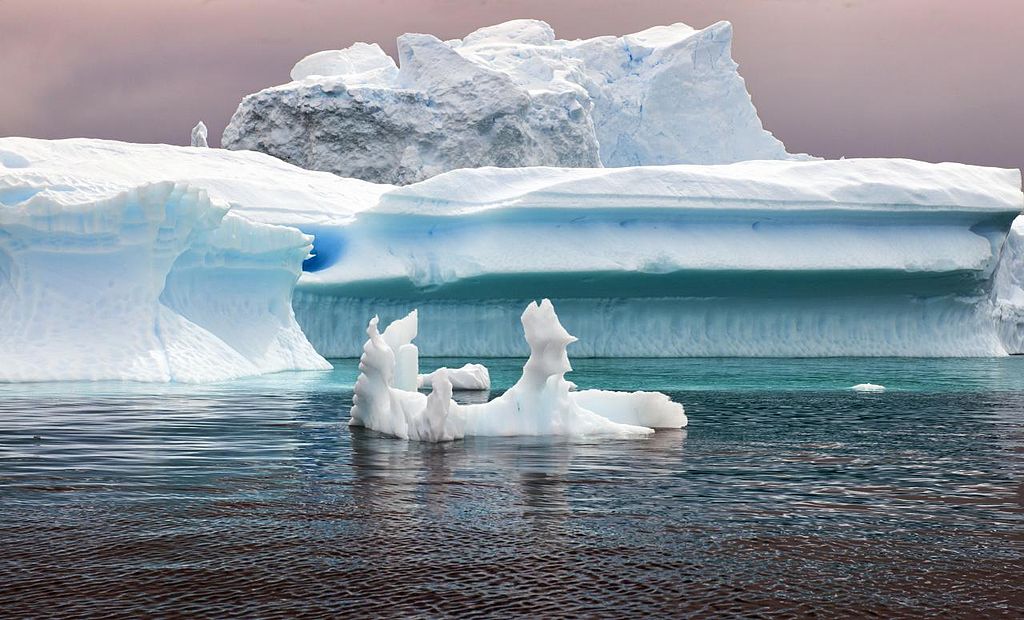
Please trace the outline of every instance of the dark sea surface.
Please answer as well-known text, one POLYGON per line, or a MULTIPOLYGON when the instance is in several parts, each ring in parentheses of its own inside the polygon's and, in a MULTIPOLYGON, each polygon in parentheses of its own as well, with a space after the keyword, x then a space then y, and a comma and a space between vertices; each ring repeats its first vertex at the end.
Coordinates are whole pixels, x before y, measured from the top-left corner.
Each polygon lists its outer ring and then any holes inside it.
MULTIPOLYGON (((572 378, 581 388, 660 389, 685 405, 691 426, 681 431, 660 431, 649 438, 568 440, 527 438, 473 439, 438 445, 399 441, 347 426, 356 361, 336 359, 334 372, 283 374, 216 385, 62 384, 0 385, 0 617, 522 617, 727 616, 987 617, 1024 615, 1024 358, 972 360, 804 359, 575 360, 572 378), (847 388, 865 382, 885 384, 886 393, 854 393, 847 388)), ((487 360, 498 393, 516 378, 521 360, 487 360)), ((424 368, 464 360, 422 360, 424 368)))

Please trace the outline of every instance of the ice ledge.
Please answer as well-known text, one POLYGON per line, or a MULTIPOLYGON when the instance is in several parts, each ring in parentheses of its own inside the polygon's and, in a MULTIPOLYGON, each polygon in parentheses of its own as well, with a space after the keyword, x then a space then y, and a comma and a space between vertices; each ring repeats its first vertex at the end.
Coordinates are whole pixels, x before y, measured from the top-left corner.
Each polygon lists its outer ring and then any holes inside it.
POLYGON ((725 205, 733 210, 768 209, 773 211, 842 210, 894 211, 909 210, 1020 212, 1023 207, 1020 170, 951 163, 936 164, 906 159, 855 159, 794 161, 776 160, 748 161, 724 165, 677 165, 590 169, 537 167, 513 169, 481 168, 452 171, 416 184, 393 189, 382 195, 374 214, 397 213, 412 216, 463 216, 490 210, 559 208, 566 209, 642 208, 647 207, 719 210, 725 205))
MULTIPOLYGON (((0 206, 0 381, 111 380, 205 382, 285 370, 328 369, 330 365, 313 349, 296 322, 290 299, 304 259, 309 253, 311 238, 295 229, 255 223, 227 212, 227 205, 213 201, 204 189, 168 181, 141 185, 106 197, 53 199, 47 191, 38 191, 29 199, 0 206)), ((54 193, 76 194, 72 188, 49 187, 54 193)))

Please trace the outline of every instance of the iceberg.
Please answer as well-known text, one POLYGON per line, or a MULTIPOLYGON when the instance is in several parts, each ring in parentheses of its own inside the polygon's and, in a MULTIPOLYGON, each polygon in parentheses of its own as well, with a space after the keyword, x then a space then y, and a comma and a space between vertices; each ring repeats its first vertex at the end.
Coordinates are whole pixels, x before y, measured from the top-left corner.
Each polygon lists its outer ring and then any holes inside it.
MULTIPOLYGON (((452 171, 412 185, 398 187, 305 170, 257 152, 132 144, 95 140, 44 140, 0 138, 0 213, 11 214, 33 197, 90 196, 93 202, 147 185, 167 182, 205 192, 211 203, 230 210, 213 230, 232 222, 234 243, 246 235, 286 236, 306 261, 283 268, 276 299, 293 308, 296 322, 320 356, 357 357, 366 339, 355 318, 377 314, 390 321, 418 308, 419 348, 431 356, 520 357, 530 352, 521 337, 520 312, 531 299, 551 298, 564 324, 582 339, 574 348, 576 356, 990 356, 1024 352, 1024 225, 1017 219, 1024 205, 1019 171, 947 163, 935 164, 896 159, 768 160, 709 166, 681 165, 611 168, 481 168, 452 171)), ((0 296, 4 303, 36 308, 33 296, 10 297, 13 274, 17 229, 0 223, 0 296)), ((76 277, 98 291, 110 281, 137 278, 133 271, 112 267, 76 277)), ((421 381, 419 368, 407 370, 402 386, 414 391, 421 381)), ((153 298, 183 300, 153 283, 153 298)), ((58 285, 55 275, 44 271, 31 277, 58 285)), ((75 260, 53 249, 53 265, 75 260)), ((199 235, 192 235, 184 246, 199 248, 199 235)), ((446 371, 455 386, 462 380, 446 371)))
MULTIPOLYGON (((295 320, 290 298, 313 239, 297 229, 253 221, 231 212, 227 203, 213 198, 205 188, 183 181, 119 181, 104 172, 104 162, 79 168, 61 163, 52 171, 38 165, 37 152, 20 146, 48 143, 5 138, 0 155, 0 381, 115 380, 202 382, 287 370, 326 369, 331 366, 314 349, 295 320)), ((121 149, 114 143, 74 142, 85 150, 121 149)), ((131 157, 119 152, 119 162, 129 169, 131 157)), ((206 154, 213 150, 178 148, 206 154)), ((157 167, 152 175, 167 174, 157 167)))
POLYGON ((417 313, 413 312, 379 332, 377 316, 370 320, 359 366, 360 374, 356 382, 350 425, 363 426, 398 438, 432 442, 449 441, 469 436, 557 435, 562 436, 611 435, 623 436, 651 434, 656 428, 680 428, 688 424, 683 407, 661 393, 620 393, 595 390, 574 394, 575 386, 563 376, 571 370, 566 347, 576 340, 561 325, 550 301, 545 299, 539 304, 532 302, 520 316, 530 354, 519 381, 500 396, 486 403, 461 405, 452 400, 452 385, 446 368, 432 373, 432 390, 429 395, 402 388, 403 358, 417 332, 417 313))
POLYGON ((1023 205, 1020 171, 904 160, 852 159, 835 161, 756 161, 714 166, 683 165, 593 169, 471 169, 454 171, 381 194, 378 203, 332 233, 332 245, 314 249, 320 261, 301 278, 294 302, 299 322, 322 353, 351 356, 363 339, 345 318, 362 315, 402 316, 415 306, 424 329, 419 346, 437 356, 520 356, 527 353, 518 335, 518 310, 532 297, 546 296, 557 304, 561 318, 581 339, 576 350, 579 356, 988 356, 1019 352, 1018 328, 999 317, 1014 290, 1011 274, 1021 274, 1020 265, 1000 267, 1016 255, 1006 236, 1023 205), (1004 274, 1006 292, 993 301, 994 274, 1004 274))
POLYGON ((556 39, 550 25, 538 20, 516 20, 478 30, 459 40, 443 41, 427 34, 406 34, 397 38, 399 65, 376 44, 357 43, 347 49, 320 51, 299 61, 291 71, 291 82, 245 96, 223 134, 222 143, 229 149, 261 151, 302 167, 375 182, 407 185, 453 169, 488 166, 513 167, 536 166, 582 167, 728 163, 752 159, 790 159, 784 145, 763 128, 731 55, 732 26, 724 21, 700 30, 678 23, 620 37, 608 36, 572 41, 556 39))

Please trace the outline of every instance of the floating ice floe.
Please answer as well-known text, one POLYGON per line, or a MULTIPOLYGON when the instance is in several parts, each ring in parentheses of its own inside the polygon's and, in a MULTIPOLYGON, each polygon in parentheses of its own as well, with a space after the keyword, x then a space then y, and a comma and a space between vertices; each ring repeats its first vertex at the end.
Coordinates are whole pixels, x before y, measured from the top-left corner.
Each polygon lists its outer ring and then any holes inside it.
POLYGON ((626 393, 597 390, 574 392, 575 386, 563 376, 571 370, 566 347, 576 340, 561 325, 550 301, 546 299, 539 304, 532 302, 522 314, 521 320, 530 352, 520 380, 500 396, 487 403, 462 405, 451 400, 453 385, 448 369, 440 369, 429 375, 432 390, 428 396, 409 388, 413 369, 418 365, 415 346, 410 341, 416 336, 416 311, 379 332, 377 316, 370 320, 359 366, 360 374, 356 383, 350 425, 361 426, 403 439, 437 442, 472 436, 558 435, 563 436, 600 435, 646 435, 654 432, 654 428, 681 428, 687 424, 683 406, 673 402, 665 394, 645 392, 626 393))
POLYGON ((864 383, 855 385, 850 388, 852 391, 861 392, 882 392, 886 391, 886 387, 882 385, 875 384, 869 383, 864 383))

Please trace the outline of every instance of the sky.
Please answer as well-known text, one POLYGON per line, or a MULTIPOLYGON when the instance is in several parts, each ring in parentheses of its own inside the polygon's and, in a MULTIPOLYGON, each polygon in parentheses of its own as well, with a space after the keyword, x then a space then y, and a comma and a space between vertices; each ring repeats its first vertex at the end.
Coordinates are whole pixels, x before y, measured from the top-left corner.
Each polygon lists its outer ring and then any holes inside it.
POLYGON ((394 56, 396 36, 405 32, 426 32, 444 39, 460 37, 480 27, 515 18, 539 18, 551 23, 560 39, 624 33, 680 21, 700 28, 725 19, 734 24, 733 54, 766 128, 786 143, 789 150, 828 157, 883 156, 1024 168, 1024 0, 410 0, 0 0, 0 134, 52 138, 85 136, 143 142, 188 143, 191 126, 204 119, 214 146, 242 96, 287 81, 290 67, 306 54, 324 49, 341 49, 356 41, 377 42, 394 56))

